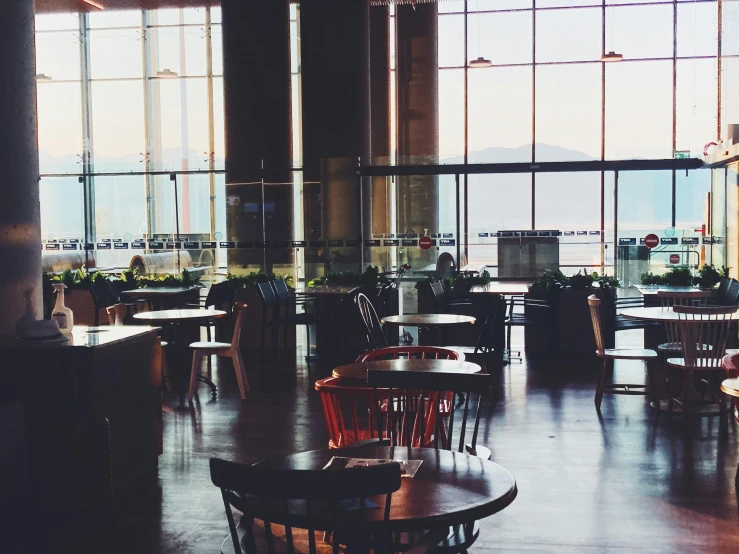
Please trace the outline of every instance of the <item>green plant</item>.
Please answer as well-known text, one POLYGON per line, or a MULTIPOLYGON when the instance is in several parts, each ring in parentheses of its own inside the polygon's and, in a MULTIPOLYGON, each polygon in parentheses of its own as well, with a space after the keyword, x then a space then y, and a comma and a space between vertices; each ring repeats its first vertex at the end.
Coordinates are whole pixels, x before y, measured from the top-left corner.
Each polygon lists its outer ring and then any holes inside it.
POLYGON ((597 282, 602 286, 605 286, 609 288, 619 288, 621 285, 620 281, 614 276, 603 275, 597 278, 597 282))
POLYGON ((588 274, 586 270, 583 270, 571 276, 565 281, 565 286, 574 290, 586 290, 591 289, 598 276, 597 272, 588 274))
POLYGON ((530 293, 547 295, 555 289, 562 288, 567 285, 568 278, 559 270, 545 270, 542 274, 533 281, 530 288, 530 293))
POLYGON ((259 283, 268 282, 277 279, 284 279, 287 285, 291 287, 293 286, 293 277, 291 274, 281 275, 273 273, 266 273, 260 269, 259 271, 250 273, 246 275, 237 275, 229 273, 227 276, 227 280, 239 283, 240 288, 251 289, 255 289, 259 283))
POLYGON ((722 278, 728 277, 729 269, 728 267, 724 267, 717 269, 712 265, 706 264, 699 270, 699 274, 694 279, 694 284, 704 289, 712 289, 719 283, 722 278))
POLYGON ((664 284, 670 286, 689 286, 693 284, 693 276, 691 272, 688 268, 674 268, 662 276, 664 280, 664 284))
POLYGON ((640 280, 641 284, 646 286, 653 285, 658 285, 663 284, 662 280, 662 276, 653 274, 652 272, 648 272, 641 275, 640 280))
POLYGON ((330 272, 323 276, 315 278, 308 282, 309 287, 329 285, 336 286, 362 286, 370 288, 376 288, 380 284, 388 281, 387 278, 380 276, 379 268, 375 266, 368 266, 364 273, 350 272, 340 272, 336 273, 330 272))
POLYGON ((459 272, 456 276, 445 278, 445 285, 448 290, 456 290, 469 291, 472 286, 483 286, 489 284, 491 280, 489 272, 485 270, 481 273, 475 272, 459 272))
POLYGON ((150 288, 173 287, 187 287, 194 286, 198 284, 199 279, 193 279, 188 271, 183 271, 180 276, 174 275, 169 273, 162 275, 135 275, 137 288, 150 288))
POLYGON ((72 290, 90 290, 90 285, 99 280, 110 281, 108 275, 97 271, 91 274, 89 274, 84 266, 77 270, 68 269, 59 274, 44 274, 43 279, 47 280, 49 286, 58 283, 62 283, 66 285, 67 289, 72 290))

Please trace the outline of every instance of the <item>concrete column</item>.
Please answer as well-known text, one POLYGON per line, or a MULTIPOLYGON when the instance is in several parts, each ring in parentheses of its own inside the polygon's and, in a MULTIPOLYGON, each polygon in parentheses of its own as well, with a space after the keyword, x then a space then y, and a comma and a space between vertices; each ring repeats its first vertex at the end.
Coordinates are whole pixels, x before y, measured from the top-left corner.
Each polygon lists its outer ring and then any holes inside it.
MULTIPOLYGON (((390 46, 389 10, 387 6, 371 6, 370 11, 370 63, 371 119, 371 164, 376 165, 389 165, 390 149, 391 145, 390 136, 390 46)), ((372 182, 371 207, 371 233, 390 233, 388 186, 388 177, 373 177, 372 182)))
MULTIPOLYGON (((293 237, 293 195, 292 174, 288 169, 292 166, 291 117, 291 92, 288 0, 263 1, 222 0, 226 151, 227 215, 228 236, 221 240, 258 242, 264 239, 269 242, 291 241, 293 237)), ((271 248, 266 250, 231 250, 228 257, 230 270, 238 272, 244 269, 251 271, 263 265, 269 270, 286 271, 293 267, 294 251, 290 248, 271 248)))
MULTIPOLYGON (((438 57, 437 52, 438 18, 436 4, 418 4, 414 6, 400 4, 396 8, 396 16, 397 130, 398 164, 438 163, 439 151, 438 104, 438 57)), ((438 176, 414 176, 398 178, 398 212, 400 233, 411 230, 420 235, 426 230, 431 233, 438 232, 439 219, 438 214, 438 176)), ((428 251, 410 250, 407 261, 418 266, 436 262, 436 250, 432 248, 428 251)))
MULTIPOLYGON (((369 64, 369 6, 367 0, 303 0, 300 5, 302 90, 303 162, 305 181, 321 182, 320 186, 303 184, 309 203, 311 198, 320 196, 322 217, 321 228, 322 239, 355 239, 360 232, 359 189, 355 175, 352 183, 346 169, 356 165, 357 157, 368 158, 370 149, 369 130, 370 99, 369 64)), ((335 261, 329 268, 333 270, 359 269, 361 249, 357 247, 325 248, 320 256, 317 250, 309 249, 306 254, 306 264, 335 261)), ((306 236, 314 236, 318 223, 314 217, 306 219, 306 236)))
POLYGON ((0 215, 0 255, 4 268, 0 275, 0 337, 15 336, 17 322, 27 310, 27 298, 33 305, 34 316, 39 319, 42 315, 40 212, 39 203, 39 169, 37 141, 34 20, 34 0, 3 0, 0 4, 0 69, 0 164, 2 168, 0 215))

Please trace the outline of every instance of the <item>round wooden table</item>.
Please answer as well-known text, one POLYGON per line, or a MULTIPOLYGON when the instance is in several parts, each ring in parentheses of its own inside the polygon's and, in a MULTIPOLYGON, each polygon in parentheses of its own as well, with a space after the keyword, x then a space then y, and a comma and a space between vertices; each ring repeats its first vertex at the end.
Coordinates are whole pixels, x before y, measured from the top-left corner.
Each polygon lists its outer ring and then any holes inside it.
MULTIPOLYGON (((365 446, 356 448, 319 450, 293 454, 280 459, 268 460, 259 464, 271 469, 320 470, 334 457, 406 460, 423 460, 414 478, 401 478, 401 488, 392 494, 390 514, 390 531, 395 532, 407 532, 437 529, 474 522, 499 512, 512 503, 517 494, 517 485, 511 473, 500 465, 471 455, 444 450, 397 447, 393 448, 365 446)), ((369 521, 381 521, 384 513, 384 497, 375 497, 375 501, 380 505, 380 509, 366 511, 369 521)), ((318 521, 315 528, 322 528, 318 521)), ((328 516, 326 524, 331 525, 328 516)))
POLYGON ((394 325, 416 327, 440 327, 452 325, 467 324, 474 324, 476 320, 473 316, 449 314, 403 314, 399 315, 388 316, 382 319, 382 323, 394 325))
MULTIPOLYGON (((630 319, 667 323, 670 322, 675 322, 679 320, 679 314, 673 311, 671 307, 664 308, 662 307, 638 307, 625 309, 620 312, 620 315, 630 319)), ((739 319, 739 310, 729 316, 732 319, 739 319)), ((711 317, 712 316, 691 316, 691 318, 700 319, 711 317)))
MULTIPOLYGON (((226 311, 206 309, 175 309, 137 313, 132 316, 135 320, 152 324, 167 325, 171 332, 171 347, 177 353, 178 363, 174 366, 186 368, 187 372, 182 375, 180 387, 180 399, 184 403, 185 388, 191 364, 188 359, 189 345, 187 330, 189 326, 210 320, 223 318, 228 315, 226 311)), ((217 396, 217 389, 214 383, 208 378, 198 373, 196 378, 209 386, 213 397, 217 396)))
POLYGON ((393 359, 354 363, 337 367, 332 372, 333 377, 366 381, 369 369, 388 371, 411 371, 458 374, 471 374, 481 372, 481 367, 477 364, 463 361, 439 359, 393 359))

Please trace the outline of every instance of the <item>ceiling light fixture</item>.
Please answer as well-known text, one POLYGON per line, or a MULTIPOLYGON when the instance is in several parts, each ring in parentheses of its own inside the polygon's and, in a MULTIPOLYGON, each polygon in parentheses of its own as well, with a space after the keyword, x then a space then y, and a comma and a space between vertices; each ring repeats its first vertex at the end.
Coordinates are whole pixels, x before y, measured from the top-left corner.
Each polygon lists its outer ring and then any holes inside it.
POLYGON ((104 10, 105 8, 103 5, 98 2, 94 0, 82 0, 82 2, 100 10, 104 10))
POLYGON ((155 76, 158 78, 166 79, 177 78, 179 74, 167 68, 164 69, 159 71, 158 70, 155 76))
POLYGON ((472 68, 477 68, 492 67, 492 61, 481 56, 469 62, 469 66, 472 68))
POLYGON ((51 76, 48 76, 42 73, 36 74, 36 78, 37 82, 52 82, 52 80, 53 80, 51 76))
POLYGON ((601 57, 601 61, 603 62, 607 62, 622 61, 623 59, 623 55, 619 53, 613 52, 615 51, 609 51, 611 52, 604 53, 601 57))

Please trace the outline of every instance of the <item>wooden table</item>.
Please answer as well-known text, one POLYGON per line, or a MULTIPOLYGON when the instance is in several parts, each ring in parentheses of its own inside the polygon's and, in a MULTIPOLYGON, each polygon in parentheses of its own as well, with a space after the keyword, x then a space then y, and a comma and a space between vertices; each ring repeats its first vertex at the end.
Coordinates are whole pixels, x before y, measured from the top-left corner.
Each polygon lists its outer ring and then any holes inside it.
MULTIPOLYGON (((671 307, 664 308, 662 307, 638 307, 636 308, 628 308, 621 311, 620 315, 631 319, 665 323, 679 321, 679 314, 673 311, 671 307)), ((730 315, 731 319, 735 320, 739 319, 739 308, 736 312, 730 315)), ((695 319, 707 319, 712 316, 690 316, 695 319)))
POLYGON ((474 324, 476 320, 474 317, 470 316, 451 314, 402 314, 398 315, 388 316, 382 319, 383 324, 417 327, 440 327, 452 325, 467 324, 474 324))
POLYGON ((704 291, 696 287, 663 286, 650 286, 638 285, 634 287, 644 296, 657 296, 658 291, 664 291, 684 294, 687 296, 691 296, 695 293, 701 293, 696 295, 697 296, 706 296, 710 296, 710 291, 704 291))
POLYGON ((333 377, 353 379, 367 381, 368 370, 397 371, 414 371, 440 373, 465 374, 480 373, 481 367, 477 364, 463 361, 439 359, 395 359, 391 360, 380 360, 350 364, 337 367, 332 372, 333 377))
MULTIPOLYGON (((181 370, 182 376, 180 390, 181 401, 184 401, 185 385, 187 381, 185 371, 189 372, 191 364, 188 359, 189 347, 188 335, 187 331, 190 326, 207 321, 226 317, 228 313, 222 310, 198 309, 175 309, 137 313, 132 316, 135 320, 151 324, 167 325, 171 332, 171 347, 178 355, 175 367, 186 368, 181 370)), ((214 383, 208 378, 198 373, 196 378, 210 387, 213 398, 217 393, 217 389, 214 383)))
MULTIPOLYGON (((366 446, 354 448, 318 450, 289 455, 283 458, 265 461, 260 464, 272 469, 321 470, 334 456, 360 458, 406 460, 423 460, 415 477, 401 479, 401 488, 392 495, 389 524, 391 532, 407 532, 434 529, 442 531, 445 537, 447 526, 460 525, 477 521, 501 511, 513 502, 517 495, 517 486, 515 480, 508 470, 497 464, 471 455, 443 450, 398 447, 392 448, 366 446)), ((384 497, 375 499, 381 508, 365 512, 370 522, 381 522, 384 512, 384 497)), ((329 514, 323 525, 317 521, 316 529, 329 528, 331 520, 329 514)))
MULTIPOLYGON (((621 311, 621 315, 627 318, 638 320, 666 323, 673 323, 679 321, 679 314, 670 307, 665 308, 661 307, 640 307, 638 308, 629 308, 621 311)), ((699 395, 692 377, 692 372, 686 372, 685 378, 687 380, 685 391, 685 396, 680 400, 681 411, 694 411, 692 405, 694 401, 699 395)), ((668 411, 669 400, 660 400, 658 407, 654 402, 652 406, 657 407, 663 411, 668 411)), ((700 411, 700 415, 716 415, 719 413, 717 409, 709 406, 708 409, 700 411)), ((692 315, 691 318, 698 320, 711 318, 713 316, 704 316, 692 315)), ((739 319, 739 310, 730 315, 730 318, 734 320, 739 319)), ((646 347, 657 350, 657 344, 645 344, 646 347)))
POLYGON ((199 296, 199 291, 201 287, 193 286, 188 287, 155 287, 134 289, 121 292, 133 301, 143 301, 148 300, 152 302, 155 310, 162 310, 166 304, 174 304, 180 302, 185 297, 192 295, 197 291, 197 296, 199 296))
POLYGON ((506 295, 510 296, 515 295, 523 295, 528 293, 530 288, 528 283, 499 281, 493 281, 486 285, 478 285, 471 287, 470 292, 472 294, 485 295, 506 295))

